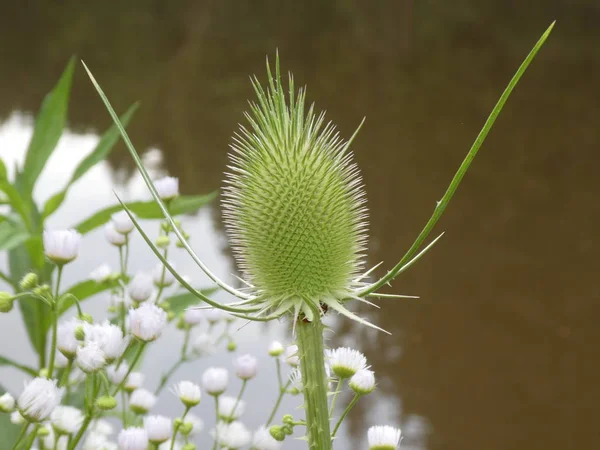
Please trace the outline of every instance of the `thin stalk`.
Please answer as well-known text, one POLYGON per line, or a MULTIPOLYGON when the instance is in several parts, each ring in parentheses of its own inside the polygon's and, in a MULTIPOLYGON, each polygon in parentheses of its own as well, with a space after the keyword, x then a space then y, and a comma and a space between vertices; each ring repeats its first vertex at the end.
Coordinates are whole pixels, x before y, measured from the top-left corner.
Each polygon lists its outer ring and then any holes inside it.
POLYGON ((147 342, 142 342, 132 362, 129 367, 127 372, 120 383, 119 384, 115 389, 112 394, 113 398, 117 393, 123 386, 127 378, 132 371, 135 365, 141 356, 145 347, 146 343, 147 342))
POLYGON ((235 413, 237 409, 239 403, 242 397, 245 390, 247 384, 247 380, 245 379, 244 379, 239 393, 236 399, 233 410, 232 411, 233 416, 235 416, 235 413))
POLYGON ((28 429, 30 425, 30 422, 25 422, 15 443, 12 450, 16 450, 19 446, 21 442, 26 435, 28 429))
MULTIPOLYGON (((180 426, 179 424, 178 424, 174 426, 171 441, 170 450, 174 449, 175 440, 180 426)), ((186 407, 184 413, 181 418, 181 423, 184 423, 185 418, 190 409, 190 407, 186 407)))
POLYGON ((73 361, 72 359, 68 359, 67 367, 64 370, 60 381, 58 386, 60 387, 63 386, 68 385, 70 372, 71 372, 73 361))
POLYGON ((25 444, 25 449, 27 450, 31 449, 31 448, 35 441, 40 424, 36 423, 33 430, 32 431, 29 435, 25 444))
POLYGON ((344 411, 334 428, 332 434, 332 438, 334 438, 341 424, 347 415, 354 406, 358 401, 360 397, 360 395, 356 394, 355 395, 344 411))
POLYGON ((85 433, 87 429, 93 418, 93 414, 87 414, 83 422, 81 427, 78 432, 72 440, 69 446, 69 450, 74 450, 85 433))
POLYGON ((216 395, 214 396, 215 400, 215 418, 216 416, 215 431, 214 443, 212 449, 213 450, 217 450, 217 448, 221 446, 218 444, 219 440, 218 428, 219 418, 218 409, 219 411, 219 397, 220 396, 216 395))
POLYGON ((285 394, 291 383, 291 381, 288 381, 285 386, 280 387, 279 395, 272 411, 266 423, 266 426, 269 426, 273 420, 276 413, 285 394))
POLYGON ((123 428, 127 428, 127 421, 126 402, 127 398, 124 390, 121 390, 121 412, 122 418, 123 428))
POLYGON ((171 377, 176 370, 187 360, 186 354, 189 343, 190 333, 190 329, 186 329, 185 332, 184 342, 182 347, 180 359, 161 377, 161 381, 159 385, 155 391, 155 395, 158 396, 168 381, 169 377, 171 377))
POLYGON ((332 418, 335 410, 335 407, 338 396, 341 390, 344 379, 340 377, 337 383, 336 389, 333 396, 331 405, 329 413, 329 417, 332 418))
POLYGON ((50 354, 50 358, 48 370, 48 378, 51 379, 53 374, 56 350, 57 338, 57 325, 58 317, 56 307, 58 302, 59 294, 59 289, 62 273, 63 267, 62 265, 58 265, 57 279, 55 289, 54 298, 52 304, 51 312, 52 328, 52 336, 50 354))
POLYGON ((331 450, 332 448, 327 396, 328 392, 328 385, 325 367, 323 334, 324 328, 319 315, 315 314, 314 320, 310 322, 303 318, 298 319, 296 325, 298 352, 303 383, 304 406, 306 414, 308 446, 312 450, 331 450))

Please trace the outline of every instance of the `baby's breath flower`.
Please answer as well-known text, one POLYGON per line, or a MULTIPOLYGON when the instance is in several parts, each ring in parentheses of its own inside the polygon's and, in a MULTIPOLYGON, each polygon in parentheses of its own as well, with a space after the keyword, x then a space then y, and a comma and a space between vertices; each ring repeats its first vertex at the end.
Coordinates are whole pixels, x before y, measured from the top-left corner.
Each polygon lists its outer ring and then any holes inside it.
POLYGON ((139 339, 145 342, 153 341, 159 337, 167 323, 167 313, 161 308, 153 304, 145 302, 138 309, 130 309, 129 314, 129 318, 130 330, 133 335, 139 339))
POLYGON ((186 324, 190 326, 194 326, 200 324, 204 318, 203 311, 197 308, 190 308, 185 310, 184 315, 184 320, 186 324))
POLYGON ((80 342, 76 339, 75 332, 76 328, 83 324, 80 320, 73 318, 66 321, 59 323, 57 327, 57 349, 65 356, 70 359, 74 357, 78 348, 80 347, 80 342))
POLYGON ((298 346, 296 345, 289 345, 285 350, 283 354, 283 357, 286 363, 288 363, 290 366, 295 367, 299 365, 298 346))
POLYGON ((302 375, 302 374, 299 368, 293 368, 289 375, 290 386, 292 390, 294 393, 298 393, 302 391, 303 390, 302 375))
POLYGON ((275 357, 277 357, 284 353, 284 348, 282 344, 281 343, 277 341, 273 341, 270 345, 268 351, 269 355, 275 357))
POLYGON ((366 368, 367 368, 367 362, 365 357, 360 351, 345 347, 340 347, 330 352, 329 357, 329 366, 335 375, 343 379, 350 378, 357 372, 366 368))
POLYGON ((198 356, 205 356, 213 354, 216 351, 214 339, 210 334, 206 333, 199 333, 194 339, 191 346, 194 354, 198 356))
POLYGON ((79 368, 88 374, 95 372, 103 368, 107 362, 104 353, 98 344, 99 343, 93 342, 87 342, 84 346, 77 349, 77 353, 76 362, 79 368))
POLYGON ((123 210, 115 213, 111 216, 111 221, 114 226, 115 230, 122 234, 126 235, 134 229, 134 224, 129 216, 126 211, 123 210))
POLYGON ((216 396, 220 395, 226 390, 228 383, 228 371, 223 368, 219 368, 211 367, 204 371, 202 378, 202 385, 206 392, 211 395, 216 396))
POLYGON ((159 444, 165 442, 171 437, 172 429, 172 423, 171 419, 164 416, 156 415, 144 417, 144 427, 148 436, 148 440, 154 444, 159 444))
MULTIPOLYGON (((152 279, 154 284, 158 287, 166 287, 170 286, 174 283, 175 279, 174 275, 162 264, 158 264, 152 272, 152 279)), ((174 267, 174 263, 169 260, 169 264, 174 267)))
POLYGON ((26 420, 21 414, 19 411, 13 411, 10 416, 10 420, 12 424, 19 425, 20 425, 26 422, 26 420))
POLYGON ((131 392, 135 390, 140 388, 144 381, 145 377, 144 373, 138 372, 131 372, 125 381, 124 386, 126 391, 131 392))
POLYGON ((112 270, 108 264, 102 264, 90 273, 90 278, 96 282, 101 283, 107 280, 112 274, 112 270))
POLYGON ((196 406, 200 402, 201 394, 200 387, 190 381, 180 381, 173 387, 173 391, 179 398, 185 406, 190 407, 196 406))
POLYGON ((204 423, 202 419, 197 416, 193 414, 190 413, 186 416, 184 424, 190 424, 191 426, 190 432, 188 434, 189 436, 193 436, 198 434, 202 431, 204 427, 204 423))
POLYGON ((401 430, 390 426, 373 426, 368 429, 368 436, 369 450, 396 450, 400 440, 401 430))
POLYGON ((59 369, 67 368, 69 361, 60 351, 55 353, 55 367, 59 369))
POLYGON ((249 444, 251 440, 251 433, 242 423, 238 422, 226 423, 220 421, 217 425, 216 430, 212 432, 214 438, 218 439, 220 445, 232 450, 237 450, 249 444))
POLYGON ((155 405, 156 401, 156 396, 148 390, 141 388, 134 390, 130 397, 130 409, 137 414, 145 414, 155 405))
POLYGON ((365 395, 371 393, 375 388, 375 381, 374 372, 370 370, 366 369, 362 369, 357 372, 350 378, 349 385, 352 390, 356 393, 360 395, 365 395))
POLYGON ((117 231, 113 222, 109 222, 104 229, 105 236, 108 242, 116 247, 120 247, 126 244, 127 240, 127 236, 117 231))
POLYGON ((247 354, 241 356, 234 360, 233 364, 235 369, 236 375, 243 380, 247 380, 251 379, 255 377, 257 373, 258 364, 258 360, 251 355, 247 354))
MULTIPOLYGON (((116 365, 110 366, 106 368, 106 373, 108 377, 111 382, 118 385, 122 382, 128 371, 128 365, 126 362, 122 362, 118 368, 116 365)), ((138 387, 140 386, 136 386, 136 388, 138 387)))
POLYGON ((159 196, 162 200, 171 200, 179 195, 179 182, 178 178, 168 176, 161 179, 154 181, 154 184, 159 196))
POLYGON ((115 443, 108 441, 106 434, 100 433, 94 430, 89 432, 83 444, 82 450, 120 450, 115 443))
POLYGON ((96 419, 92 424, 89 429, 93 432, 107 436, 109 436, 113 434, 114 430, 113 426, 107 421, 102 419, 96 419))
POLYGON ((50 419, 53 427, 58 434, 71 434, 78 431, 83 421, 84 417, 81 411, 75 407, 59 405, 52 411, 50 419))
POLYGON ((15 405, 15 400, 13 396, 9 393, 7 392, 0 396, 0 412, 1 412, 5 413, 10 412, 14 409, 15 405))
POLYGON ((127 289, 128 294, 131 299, 137 302, 143 302, 149 299, 153 293, 154 290, 152 277, 142 272, 138 272, 131 281, 128 286, 127 289))
POLYGON ((204 314, 207 321, 211 324, 215 324, 219 322, 224 319, 224 314, 222 310, 215 308, 210 308, 205 310, 204 309, 204 314))
POLYGON ((222 396, 219 398, 218 409, 218 413, 220 418, 225 421, 230 422, 239 419, 245 410, 245 402, 234 397, 226 396, 222 396))
POLYGON ((118 436, 118 444, 120 450, 148 450, 148 434, 144 428, 135 427, 131 427, 122 430, 118 436))
POLYGON ((121 328, 108 322, 104 322, 103 324, 98 324, 88 325, 86 328, 86 334, 85 338, 86 342, 95 342, 103 352, 108 363, 110 363, 121 356, 129 342, 129 337, 124 337, 121 328))
POLYGON ((61 265, 71 262, 78 257, 81 237, 79 233, 72 229, 68 230, 60 230, 44 231, 43 236, 44 250, 47 257, 56 264, 61 265))
POLYGON ((252 448, 255 450, 279 450, 281 447, 281 443, 274 439, 271 435, 269 431, 265 426, 260 426, 254 433, 252 441, 252 448))
POLYGON ((60 402, 63 394, 63 390, 57 387, 57 381, 39 377, 25 383, 24 390, 17 400, 17 404, 20 414, 30 422, 40 422, 46 420, 50 415, 54 409, 60 402))

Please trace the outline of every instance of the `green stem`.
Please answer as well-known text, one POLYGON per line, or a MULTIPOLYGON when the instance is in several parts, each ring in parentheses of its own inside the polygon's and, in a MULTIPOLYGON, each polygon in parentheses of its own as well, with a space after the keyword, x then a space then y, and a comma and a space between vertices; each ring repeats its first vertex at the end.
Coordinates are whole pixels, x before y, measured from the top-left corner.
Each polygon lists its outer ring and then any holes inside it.
POLYGON ((126 401, 126 394, 124 390, 121 390, 121 412, 122 418, 123 428, 127 428, 127 422, 126 401))
POLYGON ((127 378, 132 371, 135 365, 141 356, 143 352, 146 342, 142 342, 132 362, 129 367, 127 372, 120 383, 119 384, 115 389, 112 394, 113 398, 117 393, 123 386, 127 379, 127 378))
POLYGON ((270 424, 271 424, 283 398, 292 381, 288 381, 285 386, 281 386, 280 388, 279 395, 272 411, 266 423, 267 428, 270 424))
POLYGON ((27 440, 25 444, 25 449, 27 450, 31 449, 31 448, 35 441, 40 424, 36 423, 33 430, 32 431, 29 435, 27 440))
POLYGON ((358 401, 360 397, 360 395, 356 394, 355 395, 344 411, 334 428, 332 434, 332 438, 334 438, 341 424, 347 415, 354 406, 358 401))
POLYGON ((63 266, 59 265, 58 267, 57 278, 54 297, 52 304, 51 312, 52 328, 52 337, 50 353, 50 358, 48 370, 48 378, 51 379, 53 374, 56 350, 57 338, 57 326, 58 316, 57 312, 56 307, 58 303, 59 293, 59 288, 62 274, 63 266))
POLYGON ((69 446, 69 450, 74 450, 83 436, 87 429, 93 418, 93 414, 87 414, 82 424, 82 425, 77 434, 73 439, 69 446))
POLYGON ((324 328, 319 315, 315 314, 314 320, 310 322, 302 317, 296 323, 298 352, 303 383, 304 406, 306 414, 308 446, 310 450, 332 450, 328 406, 328 385, 325 367, 323 334, 324 328))
POLYGON ((219 396, 217 395, 213 398, 215 398, 215 415, 216 419, 215 426, 215 432, 214 443, 212 449, 213 450, 217 450, 217 447, 220 447, 219 443, 218 445, 219 439, 218 429, 219 417, 218 411, 219 409, 219 396))
POLYGON ((28 427, 30 426, 30 422, 25 422, 17 439, 13 447, 13 450, 16 450, 19 446, 21 442, 26 435, 28 427))
POLYGON ((333 396, 329 414, 330 420, 333 416, 333 414, 335 410, 335 407, 338 396, 341 390, 344 379, 340 377, 337 384, 336 389, 333 396))
MULTIPOLYGON (((179 424, 173 428, 173 432, 171 441, 170 450, 174 449, 175 440, 180 426, 179 424)), ((184 413, 181 418, 181 423, 184 423, 185 418, 190 409, 190 407, 186 407, 184 413)))
POLYGON ((154 394, 156 396, 158 396, 167 383, 170 376, 172 376, 175 371, 179 368, 184 361, 184 360, 180 359, 161 377, 161 381, 154 394))
POLYGON ((244 379, 239 393, 236 399, 233 410, 232 409, 232 414, 235 418, 235 413, 237 409, 239 403, 242 397, 245 390, 247 384, 247 380, 245 379, 244 379))
POLYGON ((69 377, 72 367, 73 361, 72 359, 68 359, 67 367, 64 370, 60 381, 58 386, 60 387, 65 386, 67 385, 69 381, 69 377))

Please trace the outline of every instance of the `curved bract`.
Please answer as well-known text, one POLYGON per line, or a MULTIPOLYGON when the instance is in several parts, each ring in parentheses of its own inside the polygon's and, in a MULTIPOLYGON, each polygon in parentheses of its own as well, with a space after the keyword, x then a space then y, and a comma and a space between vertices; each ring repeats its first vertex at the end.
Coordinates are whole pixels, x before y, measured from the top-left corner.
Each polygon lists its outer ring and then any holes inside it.
POLYGON ((349 143, 341 139, 331 122, 325 123, 324 114, 316 114, 312 106, 305 112, 305 90, 295 93, 291 74, 289 78, 289 97, 285 92, 279 72, 279 63, 273 78, 268 65, 269 85, 265 91, 255 78, 253 83, 259 102, 251 105, 251 113, 246 114, 250 127, 242 127, 234 139, 224 193, 223 207, 226 227, 239 265, 247 282, 252 285, 255 295, 262 298, 274 308, 285 304, 291 307, 309 302, 302 310, 310 316, 310 308, 349 297, 352 290, 352 282, 361 269, 367 229, 365 195, 358 169, 348 149, 349 143))

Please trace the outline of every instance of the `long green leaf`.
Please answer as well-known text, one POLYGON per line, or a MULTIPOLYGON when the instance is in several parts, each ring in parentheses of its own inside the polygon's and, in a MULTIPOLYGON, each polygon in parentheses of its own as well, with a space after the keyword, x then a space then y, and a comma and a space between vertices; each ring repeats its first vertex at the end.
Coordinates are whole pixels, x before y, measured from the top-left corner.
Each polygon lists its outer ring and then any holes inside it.
MULTIPOLYGON (((64 189, 54 195, 45 203, 42 217, 46 218, 56 211, 62 204, 70 187, 89 170, 98 163, 104 160, 110 153, 120 138, 120 133, 117 126, 114 123, 104 134, 101 138, 96 147, 88 156, 81 161, 74 171, 69 181, 64 189)), ((127 126, 139 105, 138 103, 134 103, 120 119, 124 126, 127 126)))
POLYGON ((29 238, 29 232, 25 229, 14 224, 8 221, 3 221, 0 225, 0 250, 6 251, 11 249, 17 246, 29 238))
MULTIPOLYGON (((201 196, 185 196, 176 198, 171 205, 173 215, 186 214, 195 212, 201 207, 207 204, 216 197, 216 192, 201 196)), ((119 203, 97 212, 74 227, 80 233, 85 234, 106 223, 110 220, 112 214, 123 209, 119 203)), ((127 203, 128 208, 141 219, 162 219, 163 216, 159 206, 153 201, 147 201, 145 202, 135 202, 127 203)))
POLYGON ((549 36, 556 22, 553 22, 547 29, 524 60, 511 80, 499 99, 462 163, 454 176, 442 198, 437 204, 432 215, 409 249, 396 266, 378 281, 370 285, 359 293, 362 297, 375 291, 394 279, 396 275, 400 272, 405 264, 414 256, 428 236, 442 215, 479 150, 506 102, 515 87, 530 64, 549 36))
POLYGON ((9 358, 0 355, 0 366, 11 366, 20 370, 32 376, 37 376, 38 372, 34 369, 30 367, 16 362, 9 358))
POLYGON ((29 199, 34 186, 48 159, 54 150, 62 134, 66 119, 71 86, 75 63, 75 59, 71 58, 64 72, 53 90, 47 95, 42 104, 41 109, 37 117, 33 134, 26 155, 20 186, 29 199))
MULTIPOLYGON (((173 311, 176 315, 182 312, 189 307, 194 306, 200 303, 201 301, 197 296, 189 292, 182 292, 171 296, 166 299, 170 306, 170 311, 173 311)), ((198 289, 204 296, 208 296, 218 291, 220 289, 217 287, 198 289)))
POLYGON ((15 187, 6 180, 0 182, 0 191, 4 192, 11 207, 22 219, 28 230, 32 231, 31 216, 31 204, 23 199, 21 195, 15 187))
POLYGON ((118 286, 118 281, 107 281, 99 283, 93 280, 87 280, 70 287, 64 292, 59 301, 57 309, 59 317, 62 314, 75 304, 75 300, 71 296, 75 297, 81 302, 105 291, 109 290, 118 286))

